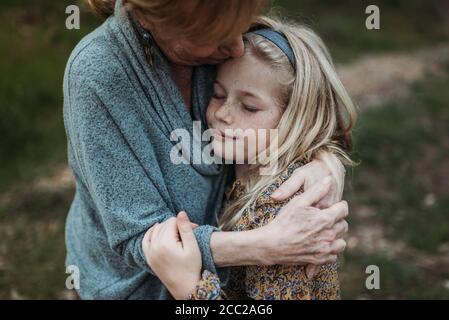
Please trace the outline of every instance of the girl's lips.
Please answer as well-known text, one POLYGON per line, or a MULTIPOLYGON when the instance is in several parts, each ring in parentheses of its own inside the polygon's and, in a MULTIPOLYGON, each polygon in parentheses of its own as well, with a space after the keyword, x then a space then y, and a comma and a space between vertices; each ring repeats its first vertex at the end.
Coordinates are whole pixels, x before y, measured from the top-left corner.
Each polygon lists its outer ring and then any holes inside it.
POLYGON ((229 139, 230 140, 237 140, 237 137, 233 136, 227 135, 221 131, 217 129, 211 129, 212 136, 217 138, 221 140, 229 139))

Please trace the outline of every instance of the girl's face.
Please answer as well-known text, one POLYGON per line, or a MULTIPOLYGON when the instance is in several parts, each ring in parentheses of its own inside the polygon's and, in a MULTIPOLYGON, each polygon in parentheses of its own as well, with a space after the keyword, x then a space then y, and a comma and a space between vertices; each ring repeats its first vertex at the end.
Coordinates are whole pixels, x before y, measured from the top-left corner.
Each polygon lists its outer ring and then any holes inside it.
POLYGON ((246 163, 268 147, 270 130, 276 128, 282 115, 282 110, 279 104, 278 99, 281 87, 274 71, 265 63, 248 54, 241 57, 228 60, 219 66, 217 77, 214 86, 214 94, 208 106, 207 113, 207 119, 209 127, 212 131, 213 140, 212 144, 216 155, 225 159, 246 163), (265 138, 266 143, 262 142, 265 138))

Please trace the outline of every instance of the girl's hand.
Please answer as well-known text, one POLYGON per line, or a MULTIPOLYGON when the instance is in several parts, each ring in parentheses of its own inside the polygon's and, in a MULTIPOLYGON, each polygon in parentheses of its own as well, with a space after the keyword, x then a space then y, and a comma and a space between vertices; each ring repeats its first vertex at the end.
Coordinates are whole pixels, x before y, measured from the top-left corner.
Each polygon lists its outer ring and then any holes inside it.
POLYGON ((195 287, 201 278, 202 261, 200 252, 189 218, 185 212, 180 212, 176 218, 171 218, 160 224, 157 224, 147 231, 143 241, 143 247, 146 254, 147 262, 154 272, 167 288, 175 299, 186 299, 188 295, 195 287))
POLYGON ((273 193, 272 198, 279 201, 284 200, 292 196, 304 186, 304 191, 308 191, 311 187, 324 178, 330 176, 331 180, 330 189, 328 193, 313 206, 319 208, 328 208, 338 202, 341 201, 344 187, 345 171, 344 167, 338 158, 334 154, 327 152, 321 152, 317 159, 295 170, 289 179, 280 186, 277 191, 273 193))

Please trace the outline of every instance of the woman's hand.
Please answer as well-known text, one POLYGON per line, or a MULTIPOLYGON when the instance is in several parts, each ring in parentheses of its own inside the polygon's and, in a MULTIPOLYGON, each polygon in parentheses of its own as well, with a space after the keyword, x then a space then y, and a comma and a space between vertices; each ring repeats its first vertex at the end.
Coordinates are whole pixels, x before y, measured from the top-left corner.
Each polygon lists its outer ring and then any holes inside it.
MULTIPOLYGON (((269 249, 264 253, 265 259, 264 264, 310 264, 319 265, 336 261, 337 255, 343 251, 346 245, 343 236, 347 233, 348 225, 344 219, 348 214, 348 207, 346 202, 342 201, 326 209, 319 209, 312 206, 326 195, 330 188, 330 179, 325 179, 314 185, 302 194, 295 197, 283 207, 277 217, 271 222, 257 230, 260 234, 261 241, 269 241, 264 244, 269 249)), ((313 268, 307 266, 308 276, 313 276, 313 268)))
POLYGON ((201 255, 189 218, 185 212, 180 212, 176 218, 171 218, 160 224, 155 225, 146 232, 142 245, 146 256, 147 262, 153 271, 168 289, 175 299, 186 299, 189 293, 195 288, 201 277, 202 262, 201 255))
POLYGON ((327 152, 321 152, 316 160, 315 160, 295 170, 289 179, 280 186, 277 191, 273 193, 272 198, 279 201, 284 200, 292 196, 304 186, 304 191, 309 190, 312 186, 327 176, 331 176, 330 191, 314 205, 318 208, 327 208, 339 201, 341 201, 344 187, 345 171, 344 167, 338 158, 334 154, 327 152))
MULTIPOLYGON (((322 179, 329 176, 330 178, 330 187, 327 194, 314 204, 315 207, 320 208, 328 208, 342 199, 344 187, 345 171, 344 167, 338 158, 334 154, 327 152, 321 152, 315 160, 295 170, 289 179, 279 187, 279 189, 272 195, 273 199, 280 201, 284 200, 290 197, 303 187, 305 191, 310 190, 310 188, 322 179)), ((315 276, 319 270, 319 265, 308 265, 306 268, 307 277, 311 278, 315 276)))

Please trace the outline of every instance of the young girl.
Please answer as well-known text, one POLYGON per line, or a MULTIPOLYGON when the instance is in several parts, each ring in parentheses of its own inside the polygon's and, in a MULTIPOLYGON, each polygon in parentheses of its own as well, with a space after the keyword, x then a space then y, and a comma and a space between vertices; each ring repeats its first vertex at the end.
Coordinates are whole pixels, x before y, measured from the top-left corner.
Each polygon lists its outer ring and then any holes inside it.
MULTIPOLYGON (((339 155, 346 164, 353 164, 347 154, 351 147, 350 133, 356 118, 354 107, 335 70, 328 52, 321 39, 312 31, 307 28, 263 19, 253 30, 245 35, 245 53, 243 57, 229 60, 219 66, 213 96, 207 109, 207 119, 213 135, 213 148, 216 156, 236 161, 236 180, 227 192, 223 212, 219 221, 222 230, 234 230, 239 231, 263 227, 275 218, 279 211, 288 201, 275 203, 270 196, 291 174, 295 169, 309 162, 318 152, 331 151, 339 155), (251 147, 267 132, 263 130, 276 129, 276 144, 271 138, 268 147, 251 147), (261 174, 261 169, 269 169, 271 174, 261 174), (255 157, 260 161, 254 164, 255 157), (243 147, 244 153, 238 153, 243 147)), ((222 291, 219 278, 207 270, 201 271, 201 257, 186 214, 181 212, 176 219, 169 220, 166 226, 156 225, 149 234, 152 250, 148 264, 176 299, 218 299, 222 298, 283 299, 338 299, 340 295, 336 262, 319 266, 312 278, 304 266, 269 265, 257 266, 233 267, 226 290, 222 291), (164 250, 164 243, 177 241, 179 250, 164 250), (176 267, 182 265, 182 269, 176 267)), ((325 216, 322 223, 316 228, 328 228, 325 216)), ((311 206, 311 214, 315 213, 311 206)))

